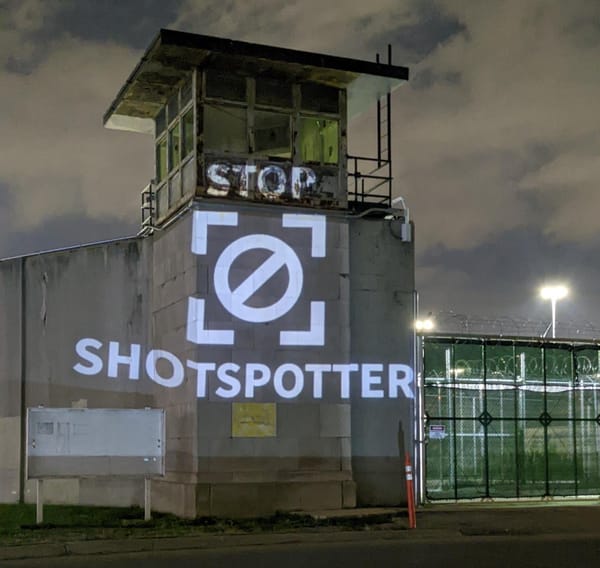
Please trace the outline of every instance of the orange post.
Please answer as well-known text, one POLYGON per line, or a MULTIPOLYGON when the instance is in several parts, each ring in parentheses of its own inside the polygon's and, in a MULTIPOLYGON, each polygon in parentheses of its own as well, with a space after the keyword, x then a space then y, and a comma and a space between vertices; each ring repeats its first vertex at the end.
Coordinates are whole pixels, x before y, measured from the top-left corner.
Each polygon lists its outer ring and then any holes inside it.
POLYGON ((405 474, 406 482, 407 500, 408 508, 409 528, 412 529, 416 528, 416 515, 414 495, 413 472, 409 453, 405 452, 405 474))

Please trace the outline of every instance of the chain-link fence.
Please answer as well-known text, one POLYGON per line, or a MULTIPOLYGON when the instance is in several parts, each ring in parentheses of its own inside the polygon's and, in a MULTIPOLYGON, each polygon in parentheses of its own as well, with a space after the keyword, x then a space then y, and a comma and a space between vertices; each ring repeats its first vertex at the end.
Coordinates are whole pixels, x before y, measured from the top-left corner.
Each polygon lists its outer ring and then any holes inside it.
MULTIPOLYGON (((451 311, 440 311, 438 312, 430 312, 428 316, 435 322, 435 329, 439 332, 455 334, 474 334, 534 337, 551 337, 551 326, 550 321, 537 320, 512 316, 484 316, 458 313, 451 311)), ((562 319, 556 322, 556 337, 584 339, 600 339, 600 326, 591 322, 582 320, 572 321, 562 319)))
POLYGON ((424 388, 426 447, 426 491, 428 499, 470 499, 474 498, 568 496, 600 494, 600 344, 592 342, 561 342, 532 339, 518 339, 428 336, 424 338, 424 388))

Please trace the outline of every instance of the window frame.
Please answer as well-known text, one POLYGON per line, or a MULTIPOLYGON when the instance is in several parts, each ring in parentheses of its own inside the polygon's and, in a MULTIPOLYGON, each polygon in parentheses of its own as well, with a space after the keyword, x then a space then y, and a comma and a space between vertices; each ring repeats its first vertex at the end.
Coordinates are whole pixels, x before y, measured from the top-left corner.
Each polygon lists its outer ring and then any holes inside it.
POLYGON ((298 126, 297 132, 298 144, 298 153, 299 163, 323 166, 332 167, 339 167, 340 163, 340 142, 341 144, 340 125, 341 121, 339 117, 331 117, 327 115, 302 112, 298 114, 297 122, 298 126), (327 162, 325 159, 325 155, 324 148, 322 144, 322 135, 321 137, 320 160, 302 160, 302 150, 300 146, 301 142, 301 123, 303 119, 322 120, 336 123, 337 127, 336 147, 336 153, 337 157, 335 162, 327 162))
POLYGON ((156 187, 155 191, 160 200, 163 207, 159 207, 157 197, 157 220, 161 219, 178 206, 181 200, 188 197, 184 192, 183 179, 183 170, 190 160, 195 160, 197 154, 196 139, 197 135, 196 128, 197 121, 196 92, 197 71, 195 70, 190 74, 181 80, 155 116, 155 181, 156 187), (192 113, 192 148, 183 154, 183 118, 191 111, 192 113), (166 172, 159 172, 158 149, 163 142, 166 147, 166 172), (176 159, 173 158, 172 150, 171 133, 178 128, 179 140, 176 159), (164 129, 157 134, 156 119, 162 112, 165 116, 164 129), (169 105, 177 96, 177 113, 169 112, 169 105), (163 192, 167 192, 166 202, 163 192), (164 174, 159 179, 159 173, 164 174), (172 186, 175 182, 177 187, 172 186))
MULTIPOLYGON (((337 112, 324 112, 303 109, 301 97, 302 86, 311 82, 294 82, 291 86, 291 106, 282 106, 275 104, 260 103, 256 101, 256 86, 261 77, 246 76, 246 100, 242 101, 214 96, 207 95, 206 83, 208 74, 213 70, 209 68, 200 69, 202 80, 202 97, 198 104, 205 108, 207 106, 244 108, 246 112, 246 136, 248 151, 242 152, 223 150, 216 148, 204 148, 204 154, 210 156, 228 156, 251 160, 261 160, 290 162, 294 165, 311 164, 327 167, 342 168, 342 137, 343 109, 339 97, 341 89, 336 89, 338 95, 337 112), (321 161, 303 161, 299 142, 300 124, 302 118, 311 118, 337 122, 337 146, 336 150, 337 158, 335 162, 327 162, 323 153, 321 161), (269 112, 288 115, 290 120, 289 141, 290 157, 269 156, 268 151, 256 150, 255 131, 255 117, 257 112, 269 112)), ((263 77, 268 81, 278 81, 273 77, 263 77)), ((204 133, 205 123, 202 124, 202 132, 204 133)))

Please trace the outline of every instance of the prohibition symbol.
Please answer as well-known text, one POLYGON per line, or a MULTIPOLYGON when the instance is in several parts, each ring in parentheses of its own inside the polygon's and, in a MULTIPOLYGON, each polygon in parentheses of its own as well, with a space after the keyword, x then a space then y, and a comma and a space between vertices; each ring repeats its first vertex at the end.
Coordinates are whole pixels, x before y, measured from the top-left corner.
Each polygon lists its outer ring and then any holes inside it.
POLYGON ((302 267, 298 257, 291 247, 281 240, 273 236, 262 234, 255 234, 239 238, 225 248, 216 263, 214 271, 214 282, 216 294, 224 308, 231 314, 244 321, 255 323, 263 323, 275 320, 286 314, 297 302, 302 291, 303 279, 302 267), (241 254, 254 249, 265 249, 274 253, 232 291, 229 283, 229 274, 233 263, 241 254), (253 307, 246 304, 247 300, 275 275, 283 267, 287 268, 288 278, 288 286, 280 299, 270 305, 262 307, 253 307))

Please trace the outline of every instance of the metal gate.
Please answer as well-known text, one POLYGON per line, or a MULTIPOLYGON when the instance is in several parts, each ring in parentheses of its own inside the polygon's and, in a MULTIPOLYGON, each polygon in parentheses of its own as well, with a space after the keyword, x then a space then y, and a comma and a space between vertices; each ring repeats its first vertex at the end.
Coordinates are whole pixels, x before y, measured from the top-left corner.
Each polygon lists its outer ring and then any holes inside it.
POLYGON ((600 345, 596 343, 560 342, 548 340, 426 336, 423 340, 423 378, 426 446, 425 453, 425 491, 428 500, 450 499, 503 498, 600 495, 600 345))

